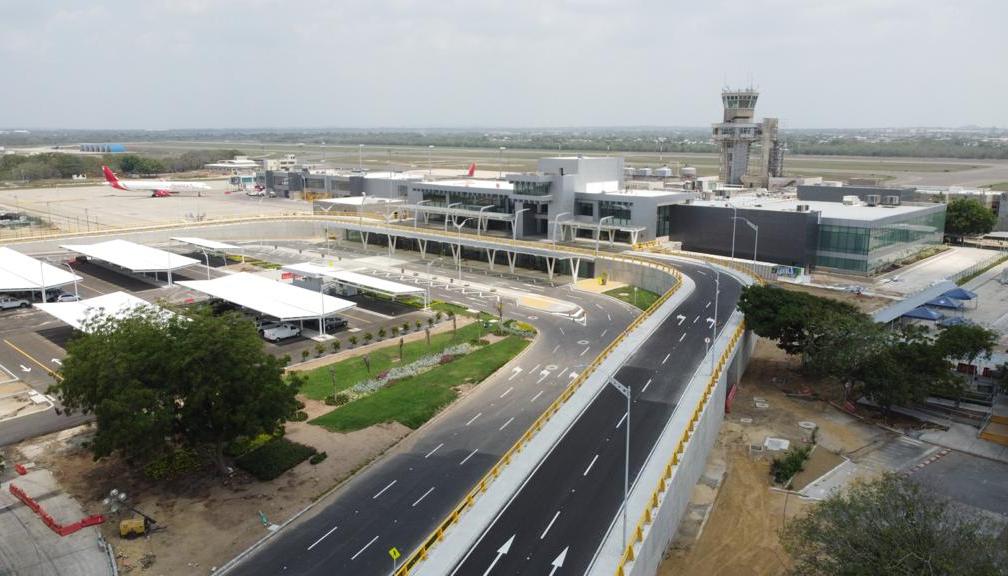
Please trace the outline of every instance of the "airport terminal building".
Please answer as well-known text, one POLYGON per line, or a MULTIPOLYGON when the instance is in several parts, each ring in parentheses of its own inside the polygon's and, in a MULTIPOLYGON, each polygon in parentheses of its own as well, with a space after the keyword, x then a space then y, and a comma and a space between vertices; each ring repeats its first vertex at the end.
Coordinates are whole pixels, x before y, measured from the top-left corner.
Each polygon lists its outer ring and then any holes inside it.
POLYGON ((458 178, 443 180, 425 179, 423 175, 391 172, 359 173, 333 173, 289 172, 270 176, 275 183, 282 175, 288 188, 316 198, 315 211, 323 214, 334 209, 332 202, 347 196, 391 199, 385 210, 416 218, 420 224, 451 230, 456 226, 520 239, 569 241, 585 239, 634 244, 653 240, 679 242, 683 250, 755 260, 808 269, 820 268, 848 274, 871 275, 943 241, 945 204, 904 202, 910 192, 894 189, 858 189, 839 187, 811 191, 799 189, 798 198, 752 192, 704 201, 696 191, 682 188, 660 189, 626 188, 623 158, 568 156, 540 158, 535 172, 505 174, 501 179, 458 178))

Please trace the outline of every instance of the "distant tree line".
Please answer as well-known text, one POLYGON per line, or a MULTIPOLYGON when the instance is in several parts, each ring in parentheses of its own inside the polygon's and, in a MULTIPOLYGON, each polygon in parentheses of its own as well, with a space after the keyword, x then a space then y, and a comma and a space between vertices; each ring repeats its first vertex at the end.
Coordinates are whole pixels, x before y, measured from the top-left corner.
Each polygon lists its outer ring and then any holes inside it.
POLYGON ((30 181, 48 179, 65 179, 82 173, 90 177, 100 177, 102 165, 109 165, 116 173, 146 175, 196 170, 202 168, 205 164, 242 155, 241 150, 231 150, 196 150, 164 158, 157 158, 134 154, 108 154, 100 156, 72 154, 56 152, 28 155, 14 154, 0 155, 0 181, 30 181))
POLYGON ((965 381, 952 370, 956 362, 972 363, 979 357, 991 355, 998 338, 997 334, 981 326, 964 324, 944 328, 934 336, 919 326, 907 326, 891 329, 879 324, 850 304, 771 286, 754 285, 744 288, 738 307, 745 314, 747 326, 760 336, 776 341, 778 347, 790 355, 799 356, 807 373, 836 381, 843 385, 845 400, 864 396, 872 400, 886 413, 894 406, 922 401, 931 393, 957 398, 965 391, 965 381))

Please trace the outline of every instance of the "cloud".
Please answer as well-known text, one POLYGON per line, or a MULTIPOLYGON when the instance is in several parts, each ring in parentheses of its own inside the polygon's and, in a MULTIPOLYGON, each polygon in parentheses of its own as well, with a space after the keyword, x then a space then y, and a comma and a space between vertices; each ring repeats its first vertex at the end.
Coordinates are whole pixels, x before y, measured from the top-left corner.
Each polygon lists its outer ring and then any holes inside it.
POLYGON ((823 2, 788 0, 686 2, 662 0, 488 0, 484 1, 356 0, 341 1, 201 0, 141 2, 100 0, 84 3, 56 0, 8 5, 0 25, 0 66, 6 77, 0 96, 0 126, 67 127, 418 126, 511 126, 706 125, 718 118, 721 85, 755 83, 762 91, 758 114, 777 116, 789 127, 848 127, 918 125, 1008 125, 1008 112, 996 96, 1008 90, 1008 76, 1000 73, 1008 59, 1001 28, 1008 19, 1008 3, 983 0, 910 0, 823 2))

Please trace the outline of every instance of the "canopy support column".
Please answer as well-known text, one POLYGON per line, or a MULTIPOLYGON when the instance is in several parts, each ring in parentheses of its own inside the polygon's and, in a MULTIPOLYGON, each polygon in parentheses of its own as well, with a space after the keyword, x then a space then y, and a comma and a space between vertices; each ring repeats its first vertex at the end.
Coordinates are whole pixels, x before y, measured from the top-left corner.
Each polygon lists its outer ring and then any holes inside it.
POLYGON ((573 283, 576 284, 578 280, 578 276, 580 263, 580 258, 571 258, 572 272, 573 279, 573 283))
POLYGON ((546 257, 547 270, 549 279, 552 283, 554 276, 554 272, 556 260, 551 257, 546 257))
POLYGON ((423 261, 426 257, 427 241, 422 239, 417 240, 421 254, 421 258, 423 261))
POLYGON ((513 274, 515 273, 515 267, 516 253, 511 251, 506 251, 507 259, 510 273, 513 274))
POLYGON ((494 269, 494 262, 496 257, 497 251, 496 249, 489 249, 488 247, 487 252, 489 268, 492 272, 494 269))

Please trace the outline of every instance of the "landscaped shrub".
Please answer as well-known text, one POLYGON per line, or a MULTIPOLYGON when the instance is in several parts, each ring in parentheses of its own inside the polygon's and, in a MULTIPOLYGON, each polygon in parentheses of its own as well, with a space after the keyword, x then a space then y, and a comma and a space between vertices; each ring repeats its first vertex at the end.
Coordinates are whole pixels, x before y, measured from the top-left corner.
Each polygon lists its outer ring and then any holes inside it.
POLYGON ((345 392, 339 392, 334 395, 330 395, 326 397, 324 401, 326 405, 333 406, 340 406, 345 404, 349 402, 351 398, 349 394, 345 392))
POLYGON ((198 469, 202 466, 203 462, 194 450, 182 448, 157 457, 146 464, 143 469, 145 476, 150 479, 156 481, 175 478, 198 469))
POLYGON ((402 325, 402 331, 404 334, 408 332, 410 327, 410 326, 409 322, 404 322, 402 325))
POLYGON ((436 322, 440 322, 442 320, 443 316, 443 312, 441 312, 440 310, 435 313, 435 318, 436 322))
POLYGON ((386 337, 387 333, 386 329, 383 327, 381 328, 380 328, 378 332, 378 336, 379 340, 383 339, 386 337))
POLYGON ((428 317, 427 320, 429 326, 432 328, 435 322, 434 318, 430 317, 428 317))
POLYGON ((321 357, 325 352, 325 346, 321 343, 316 343, 315 347, 316 357, 321 357))
POLYGON ((372 333, 368 332, 367 331, 364 335, 364 340, 366 344, 371 342, 372 341, 374 337, 372 333))
POLYGON ((358 342, 358 339, 356 335, 351 335, 348 339, 349 343, 350 341, 351 346, 356 346, 358 342))
POLYGON ((416 320, 415 323, 415 327, 416 331, 419 331, 421 329, 422 325, 421 321, 420 320, 416 320))
POLYGON ((338 340, 333 340, 330 344, 331 349, 333 354, 334 353, 338 353, 340 350, 341 346, 341 342, 338 340))
POLYGON ((394 325, 391 329, 391 336, 394 338, 398 337, 399 333, 399 327, 395 326, 394 325))
POLYGON ((782 485, 804 469, 804 465, 811 452, 811 446, 790 448, 782 457, 773 459, 770 470, 775 482, 782 485))
MULTIPOLYGON (((239 457, 252 450, 256 449, 272 440, 274 437, 273 435, 264 433, 251 438, 241 437, 229 443, 225 446, 224 453, 227 457, 235 458, 239 457)), ((303 402, 299 408, 300 409, 304 408, 303 402)))
POLYGON ((294 422, 302 422, 307 420, 308 416, 306 412, 301 409, 293 414, 290 420, 294 422))
POLYGON ((309 350, 305 349, 301 351, 302 362, 303 361, 307 361, 308 358, 310 354, 309 350))
POLYGON ((261 481, 266 481, 274 479, 316 453, 315 448, 287 440, 286 438, 277 438, 235 460, 237 465, 261 481))
POLYGON ((310 457, 309 462, 312 466, 320 463, 327 458, 327 453, 323 451, 324 452, 318 452, 310 457))

